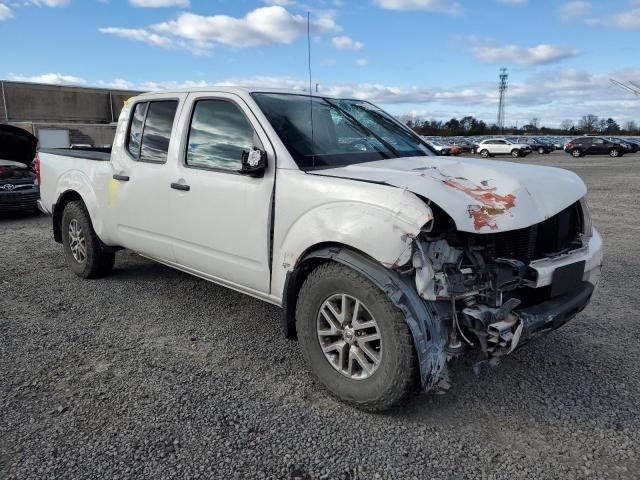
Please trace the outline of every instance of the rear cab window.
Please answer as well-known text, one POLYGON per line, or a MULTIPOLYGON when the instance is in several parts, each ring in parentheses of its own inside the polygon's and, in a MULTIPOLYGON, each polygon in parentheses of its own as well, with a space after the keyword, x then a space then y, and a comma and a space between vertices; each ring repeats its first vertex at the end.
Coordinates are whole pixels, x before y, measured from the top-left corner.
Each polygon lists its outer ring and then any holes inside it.
POLYGON ((133 111, 126 146, 129 153, 135 160, 152 163, 162 163, 166 162, 173 124, 178 105, 178 100, 160 100, 154 101, 137 103, 133 111))

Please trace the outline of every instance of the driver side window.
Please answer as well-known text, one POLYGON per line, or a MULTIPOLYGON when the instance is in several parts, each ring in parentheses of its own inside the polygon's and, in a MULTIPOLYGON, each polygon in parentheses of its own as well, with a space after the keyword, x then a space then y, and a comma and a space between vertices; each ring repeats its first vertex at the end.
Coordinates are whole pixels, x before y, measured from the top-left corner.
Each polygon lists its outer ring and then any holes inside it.
POLYGON ((236 172, 242 168, 242 158, 254 147, 262 149, 262 144, 249 121, 241 110, 233 102, 226 100, 212 100, 197 100, 194 109, 189 132, 185 162, 187 166, 198 168, 236 172))

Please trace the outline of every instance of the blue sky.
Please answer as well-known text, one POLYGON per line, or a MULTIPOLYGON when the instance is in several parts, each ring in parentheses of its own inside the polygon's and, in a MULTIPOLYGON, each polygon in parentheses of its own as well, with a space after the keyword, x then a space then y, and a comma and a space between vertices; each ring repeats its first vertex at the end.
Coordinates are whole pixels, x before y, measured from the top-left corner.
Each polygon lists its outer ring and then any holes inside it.
POLYGON ((589 113, 640 122, 640 100, 610 85, 609 78, 640 83, 640 0, 307 0, 41 0, 0 0, 0 42, 4 45, 0 67, 0 78, 17 80, 148 89, 207 84, 244 84, 304 88, 307 84, 306 14, 311 11, 314 80, 326 94, 353 96, 375 101, 394 113, 441 119, 470 114, 493 122, 497 105, 497 75, 500 67, 509 68, 510 80, 507 114, 507 123, 525 122, 534 117, 549 125, 589 113))

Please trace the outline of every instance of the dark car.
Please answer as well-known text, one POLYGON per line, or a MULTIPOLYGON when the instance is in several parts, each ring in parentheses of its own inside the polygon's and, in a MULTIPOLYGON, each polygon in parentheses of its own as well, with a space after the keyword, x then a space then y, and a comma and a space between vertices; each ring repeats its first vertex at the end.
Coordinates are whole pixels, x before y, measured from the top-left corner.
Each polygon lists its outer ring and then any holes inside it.
POLYGON ((38 140, 35 136, 23 129, 7 125, 0 125, 0 213, 24 211, 38 211, 37 203, 40 197, 36 167, 34 162, 37 152, 38 140))
POLYGON ((565 152, 570 154, 575 157, 581 157, 587 155, 608 155, 612 157, 620 157, 629 151, 627 149, 622 143, 612 141, 602 137, 594 137, 587 136, 583 137, 579 137, 572 140, 565 145, 565 152))
POLYGON ((637 143, 633 141, 627 139, 623 139, 615 137, 604 137, 605 139, 613 142, 617 142, 623 145, 628 147, 627 149, 628 153, 637 153, 640 149, 640 145, 637 143))
POLYGON ((549 154, 554 151, 555 151, 555 147, 546 142, 533 137, 512 137, 514 142, 524 144, 528 144, 531 148, 531 150, 536 152, 539 154, 549 154))

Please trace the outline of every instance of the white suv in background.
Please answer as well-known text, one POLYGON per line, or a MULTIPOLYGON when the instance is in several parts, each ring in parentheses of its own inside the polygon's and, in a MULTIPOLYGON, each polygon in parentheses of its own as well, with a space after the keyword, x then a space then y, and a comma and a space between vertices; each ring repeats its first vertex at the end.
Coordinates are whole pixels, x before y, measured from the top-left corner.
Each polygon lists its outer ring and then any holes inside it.
POLYGON ((516 158, 521 157, 525 157, 532 152, 530 145, 519 143, 514 143, 504 138, 494 138, 492 139, 487 139, 482 141, 477 145, 476 152, 484 158, 493 157, 496 155, 510 155, 516 158))

